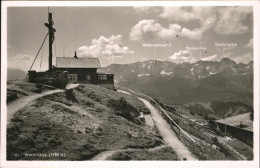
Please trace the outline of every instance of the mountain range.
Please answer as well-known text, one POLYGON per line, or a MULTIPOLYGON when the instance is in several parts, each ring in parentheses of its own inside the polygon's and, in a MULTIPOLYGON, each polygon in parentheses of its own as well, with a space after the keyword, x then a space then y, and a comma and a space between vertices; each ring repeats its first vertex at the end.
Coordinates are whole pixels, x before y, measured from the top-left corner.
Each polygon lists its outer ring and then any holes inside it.
POLYGON ((181 104, 193 102, 220 101, 229 101, 242 102, 253 107, 253 61, 247 64, 242 63, 238 63, 228 58, 223 58, 219 61, 199 61, 195 63, 179 63, 179 64, 167 61, 152 60, 127 64, 113 64, 104 68, 99 72, 111 73, 115 74, 115 82, 118 87, 127 87, 151 96, 167 104, 181 104))
POLYGON ((26 72, 20 69, 10 68, 8 68, 7 71, 7 81, 11 80, 24 79, 25 79, 25 78, 27 74, 26 72))

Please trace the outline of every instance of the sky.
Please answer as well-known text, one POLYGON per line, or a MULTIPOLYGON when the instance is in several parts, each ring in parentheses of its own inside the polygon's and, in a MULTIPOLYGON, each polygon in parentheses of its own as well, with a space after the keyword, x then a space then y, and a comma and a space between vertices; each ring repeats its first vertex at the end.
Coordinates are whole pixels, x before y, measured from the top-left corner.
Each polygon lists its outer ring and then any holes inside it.
MULTIPOLYGON (((53 45, 53 62, 55 66, 55 57, 73 57, 76 50, 78 57, 95 57, 100 58, 102 66, 106 66, 112 63, 124 64, 148 60, 158 60, 175 62, 176 63, 189 62, 193 63, 200 60, 207 61, 218 61, 222 58, 227 57, 239 62, 247 63, 253 60, 253 14, 252 7, 241 7, 237 6, 219 7, 220 6, 212 7, 187 7, 147 7, 50 7, 49 11, 53 13, 54 27, 56 29, 55 38, 53 45)), ((8 68, 16 68, 28 71, 41 45, 45 36, 48 31, 44 24, 48 22, 48 7, 8 7, 7 14, 7 40, 8 68)), ((44 71, 48 69, 48 41, 47 39, 32 69, 44 71)))

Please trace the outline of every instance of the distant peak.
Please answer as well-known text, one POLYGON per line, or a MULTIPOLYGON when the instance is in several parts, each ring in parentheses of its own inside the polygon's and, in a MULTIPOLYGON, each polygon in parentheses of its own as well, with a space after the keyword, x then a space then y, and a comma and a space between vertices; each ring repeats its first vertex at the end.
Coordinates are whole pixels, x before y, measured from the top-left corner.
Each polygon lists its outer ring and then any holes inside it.
POLYGON ((221 62, 229 64, 235 64, 237 63, 233 60, 229 58, 223 58, 219 61, 221 62))

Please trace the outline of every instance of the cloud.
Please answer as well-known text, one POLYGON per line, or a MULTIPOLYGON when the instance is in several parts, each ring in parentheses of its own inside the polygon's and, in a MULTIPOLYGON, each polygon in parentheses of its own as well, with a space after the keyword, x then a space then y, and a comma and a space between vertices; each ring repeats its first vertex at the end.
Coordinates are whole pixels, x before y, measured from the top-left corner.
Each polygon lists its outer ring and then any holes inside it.
POLYGON ((13 55, 12 60, 29 60, 33 59, 33 57, 29 55, 22 54, 18 54, 14 56, 13 55))
POLYGON ((114 56, 120 56, 125 55, 128 50, 129 50, 128 47, 122 45, 122 36, 120 35, 113 35, 108 38, 101 36, 97 39, 93 39, 91 45, 88 46, 86 45, 79 47, 77 51, 78 51, 78 55, 83 57, 87 57, 89 56, 103 58, 101 57, 114 56))
MULTIPOLYGON (((36 56, 33 56, 25 54, 16 54, 18 55, 13 55, 9 56, 7 62, 7 66, 8 68, 12 68, 21 69, 25 71, 28 71, 35 57, 36 56)), ((40 55, 39 55, 34 64, 33 69, 35 70, 39 70, 39 63, 41 59, 40 60, 40 55)), ((43 61, 42 66, 44 63, 43 61)))
POLYGON ((179 50, 179 51, 174 53, 174 54, 169 57, 169 59, 176 60, 181 60, 185 61, 190 60, 190 58, 191 52, 188 50, 179 50))
POLYGON ((242 34, 248 32, 249 26, 243 23, 247 18, 248 15, 252 13, 252 7, 163 7, 162 12, 157 16, 170 21, 181 22, 187 22, 196 21, 200 24, 195 30, 201 34, 208 30, 213 28, 216 33, 221 34, 242 34))
MULTIPOLYGON (((249 31, 249 25, 245 25, 244 22, 247 18, 248 15, 252 13, 252 7, 162 7, 160 13, 157 17, 169 20, 171 22, 176 22, 173 24, 171 24, 167 27, 162 26, 161 24, 152 19, 150 20, 142 20, 137 23, 131 30, 130 35, 130 39, 135 41, 142 40, 146 38, 172 39, 178 34, 180 36, 195 40, 198 40, 202 38, 203 33, 211 29, 212 29, 218 34, 241 34, 245 33, 249 31), (188 22, 195 21, 194 23, 198 22, 199 26, 195 28, 184 27, 180 25, 183 22, 190 23, 188 22)), ((148 7, 136 7, 136 10, 143 11, 148 11, 152 8, 148 7)))
POLYGON ((159 17, 164 18, 166 18, 173 21, 182 21, 187 22, 189 21, 198 19, 198 15, 196 15, 192 10, 191 11, 192 7, 163 7, 162 13, 159 16, 159 17))
POLYGON ((238 63, 240 63, 241 62, 246 64, 252 61, 253 59, 253 55, 251 53, 247 53, 247 54, 240 56, 239 56, 235 58, 232 59, 238 63))
POLYGON ((181 32, 181 36, 182 36, 192 39, 197 39, 198 40, 202 38, 202 35, 203 31, 199 29, 189 30, 191 29, 183 28, 181 32))
POLYGON ((245 45, 245 47, 249 48, 253 48, 253 39, 250 39, 248 43, 248 44, 245 45))
POLYGON ((192 39, 200 39, 202 34, 202 32, 198 29, 191 30, 187 28, 184 28, 177 24, 170 24, 168 28, 164 27, 159 23, 152 19, 150 20, 142 20, 137 23, 131 30, 130 35, 130 39, 134 41, 140 41, 152 39, 157 39, 157 38, 166 40, 175 38, 176 36, 177 35, 181 35, 179 36, 186 37, 192 39))
POLYGON ((219 56, 216 54, 214 55, 202 58, 200 59, 203 61, 208 61, 217 60, 215 59, 219 56))
POLYGON ((228 53, 224 53, 224 55, 221 55, 220 58, 232 58, 233 60, 234 54, 233 52, 226 52, 228 53))
POLYGON ((146 34, 150 33, 151 38, 158 38, 158 33, 162 28, 161 24, 155 23, 155 20, 140 20, 131 30, 130 35, 130 39, 134 41, 136 41, 146 39, 146 34))
POLYGON ((220 8, 218 14, 219 14, 218 19, 218 20, 214 29, 216 33, 221 34, 242 34, 248 32, 249 28, 248 26, 243 23, 246 19, 248 15, 248 14, 252 13, 252 8, 250 7, 228 7, 224 8, 220 8))
POLYGON ((217 7, 164 7, 161 14, 158 16, 161 18, 167 19, 171 21, 183 22, 198 21, 200 25, 201 26, 195 29, 195 30, 201 34, 206 31, 213 27, 217 19, 217 15, 216 13, 217 7))
POLYGON ((139 13, 143 12, 141 13, 146 13, 147 14, 151 12, 153 12, 157 13, 161 11, 161 7, 149 6, 134 6, 133 8, 135 12, 139 13))
POLYGON ((154 7, 146 6, 136 6, 134 7, 133 7, 136 12, 144 12, 148 13, 151 8, 152 8, 154 7))

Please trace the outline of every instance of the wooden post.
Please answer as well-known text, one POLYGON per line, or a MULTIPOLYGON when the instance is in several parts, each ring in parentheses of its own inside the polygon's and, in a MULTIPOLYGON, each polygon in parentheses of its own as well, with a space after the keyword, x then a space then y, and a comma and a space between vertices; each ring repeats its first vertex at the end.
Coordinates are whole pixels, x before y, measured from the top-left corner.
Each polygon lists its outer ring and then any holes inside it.
POLYGON ((50 24, 49 31, 49 71, 53 70, 52 69, 52 35, 51 31, 52 23, 50 21, 52 18, 52 13, 49 13, 49 20, 48 18, 49 22, 49 26, 50 24))

